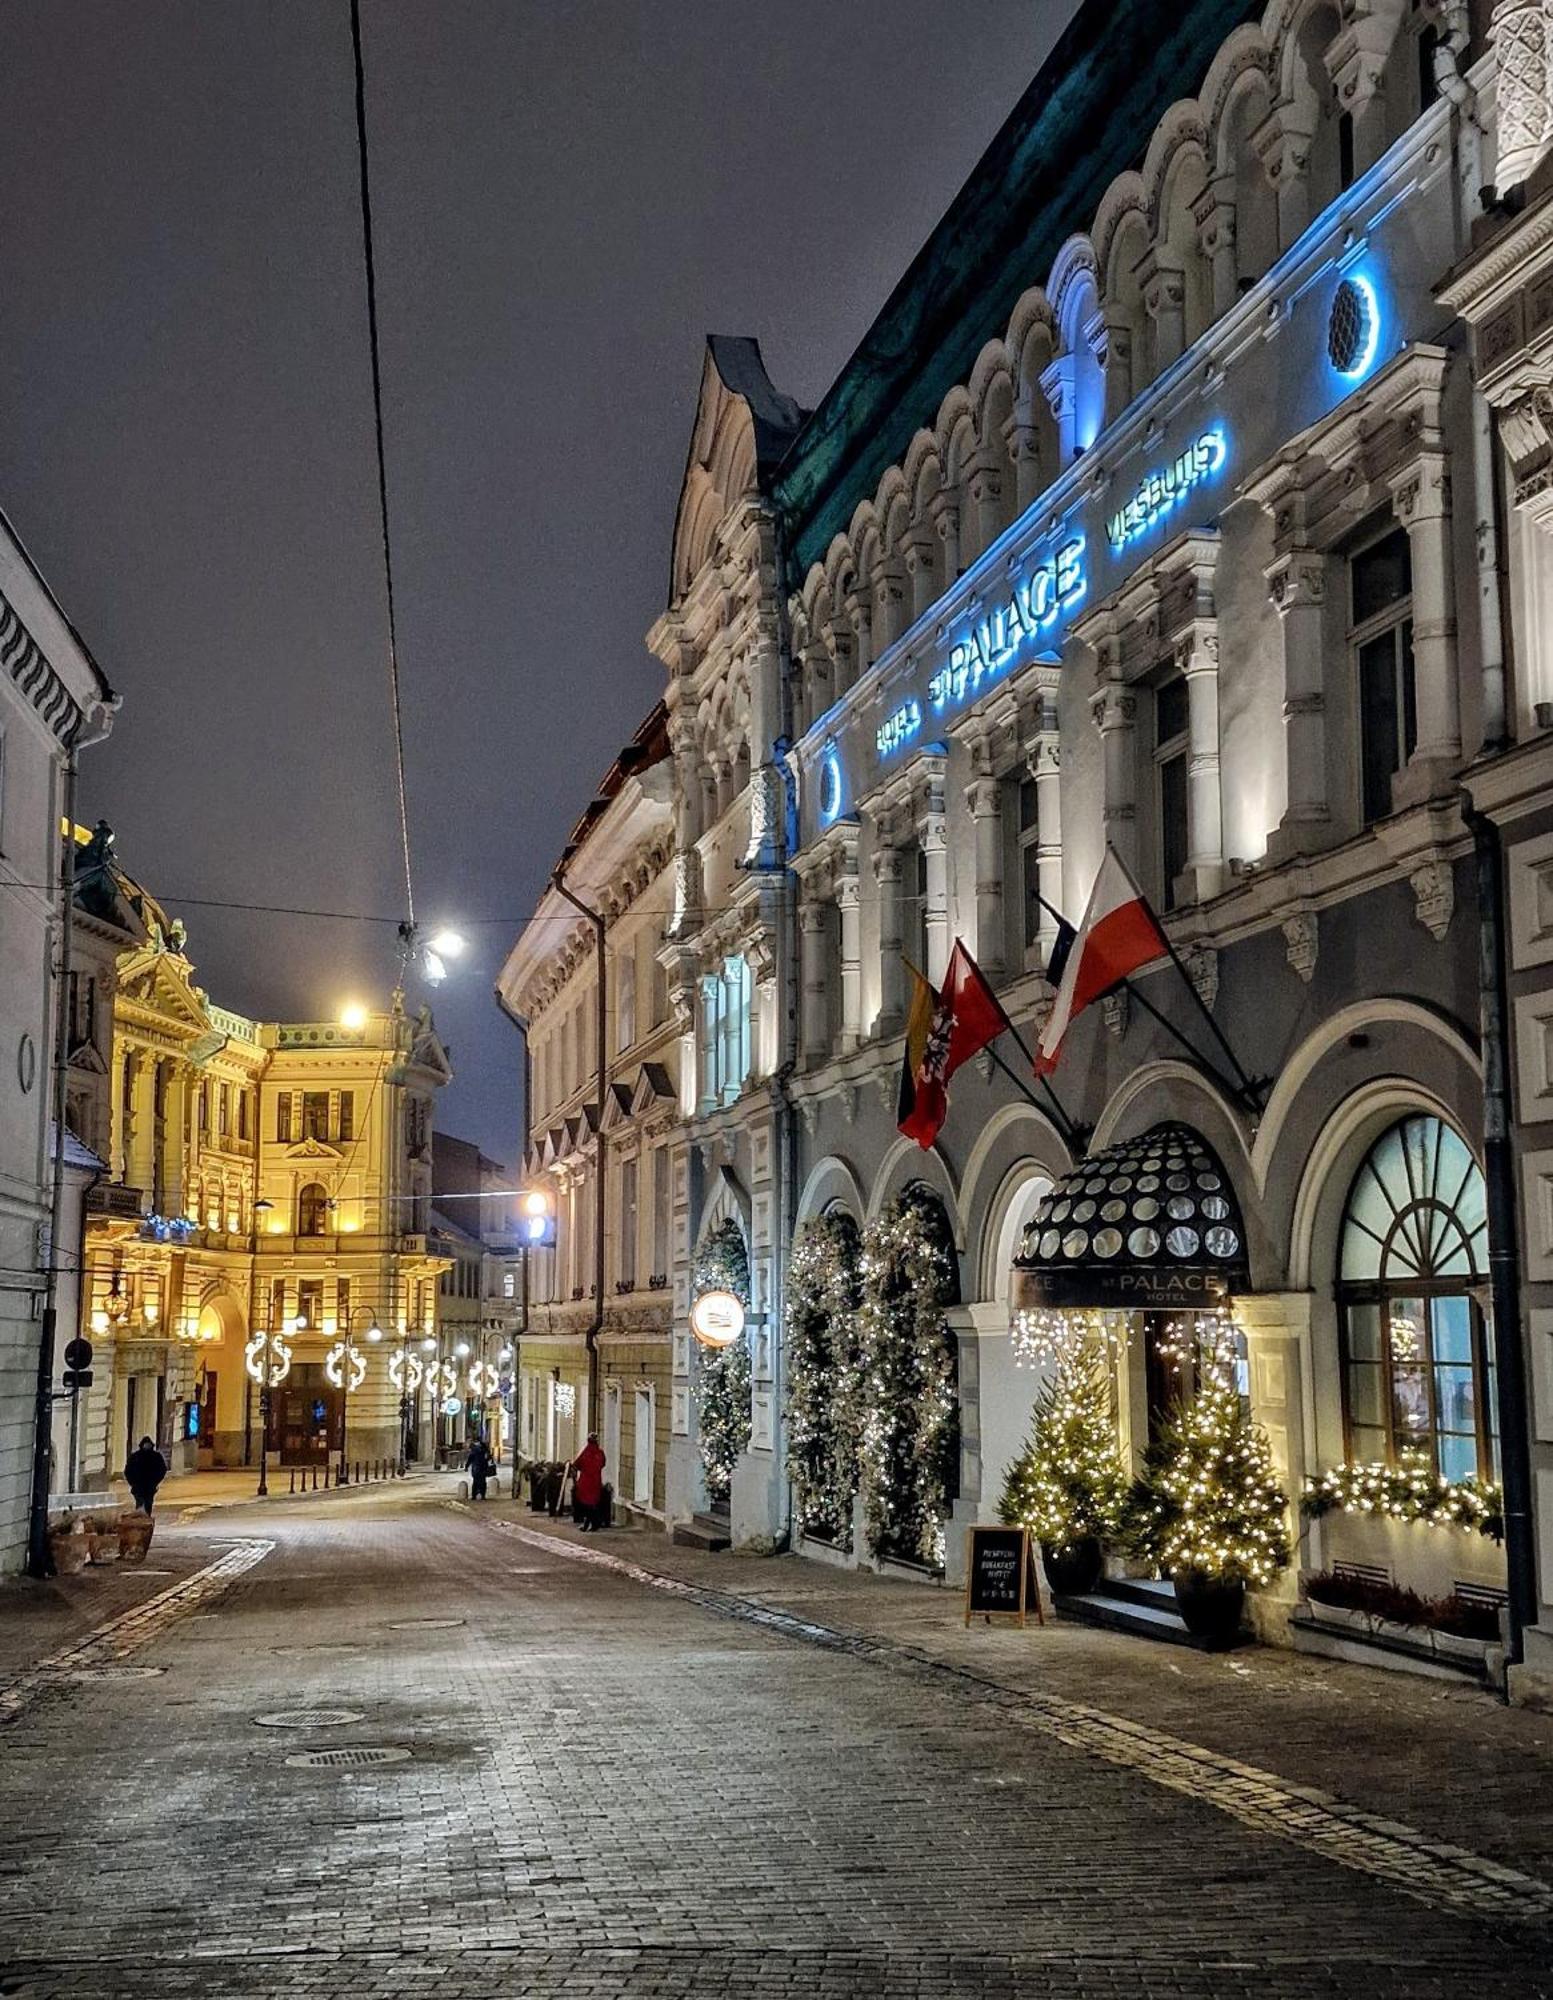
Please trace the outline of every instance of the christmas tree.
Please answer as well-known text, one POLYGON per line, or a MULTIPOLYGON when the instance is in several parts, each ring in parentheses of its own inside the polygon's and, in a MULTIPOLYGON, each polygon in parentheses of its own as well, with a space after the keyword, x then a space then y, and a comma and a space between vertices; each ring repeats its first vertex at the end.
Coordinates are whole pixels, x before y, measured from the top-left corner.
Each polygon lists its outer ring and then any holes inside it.
POLYGON ((845 1212, 816 1218, 805 1225, 794 1244, 786 1287, 788 1464, 802 1530, 851 1547, 853 1498, 858 1484, 862 1418, 862 1375, 859 1348, 860 1252, 858 1226, 845 1212))
MULTIPOLYGON (((751 1433, 751 1360, 747 1334, 743 1333, 727 1348, 702 1353, 697 1389, 699 1445, 708 1495, 714 1502, 729 1495, 733 1466, 748 1445, 751 1433)), ((711 1232, 697 1257, 692 1276, 692 1297, 711 1291, 730 1291, 748 1308, 751 1294, 748 1255, 741 1230, 733 1219, 726 1219, 711 1232)))
POLYGON ((1029 1443, 1008 1470, 999 1515, 1006 1524, 1026 1526, 1041 1543, 1059 1551, 1084 1538, 1109 1539, 1117 1531, 1127 1488, 1113 1418, 1110 1384, 1105 1370, 1092 1355, 1070 1353, 1059 1360, 1057 1369, 1035 1402, 1029 1443))
POLYGON ((1136 1519, 1136 1538, 1141 1548, 1172 1576, 1189 1575, 1259 1587, 1268 1586, 1290 1560, 1286 1495, 1277 1479, 1266 1434, 1253 1422, 1229 1365, 1210 1360, 1203 1368, 1197 1393, 1177 1404, 1147 1456, 1136 1519))

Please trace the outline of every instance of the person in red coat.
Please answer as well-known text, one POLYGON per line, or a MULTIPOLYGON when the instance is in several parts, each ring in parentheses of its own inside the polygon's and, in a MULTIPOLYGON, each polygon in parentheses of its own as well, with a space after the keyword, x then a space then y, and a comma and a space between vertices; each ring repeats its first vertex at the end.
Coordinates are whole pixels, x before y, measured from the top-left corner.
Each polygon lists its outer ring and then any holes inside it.
POLYGON ((581 1531, 598 1530, 602 1519, 604 1494, 603 1473, 607 1461, 596 1434, 590 1433, 583 1449, 574 1461, 575 1497, 582 1518, 581 1531))

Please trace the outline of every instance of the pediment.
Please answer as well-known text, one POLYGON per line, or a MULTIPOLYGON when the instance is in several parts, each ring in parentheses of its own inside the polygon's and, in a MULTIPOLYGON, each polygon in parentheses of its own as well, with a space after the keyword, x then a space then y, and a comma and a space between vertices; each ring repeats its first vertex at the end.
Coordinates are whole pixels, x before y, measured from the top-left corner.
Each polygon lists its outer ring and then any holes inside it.
POLYGON ((622 1083, 611 1083, 607 1088, 602 1126, 607 1131, 613 1131, 628 1120, 632 1111, 632 1096, 630 1090, 622 1083))
POLYGON ((312 1138, 293 1143, 285 1148, 284 1158, 297 1161, 339 1161, 342 1156, 341 1149, 327 1142, 312 1138))
MULTIPOLYGON (((181 1028, 195 1030, 201 1037, 215 1035, 202 995, 182 968, 188 963, 165 952, 136 952, 121 968, 118 979, 118 999, 155 1013, 181 1028)), ((217 1045, 225 1038, 217 1036, 217 1045)))
POLYGON ((639 1117, 666 1103, 672 1104, 675 1100, 675 1092, 665 1067, 655 1061, 643 1064, 635 1083, 630 1108, 633 1115, 639 1117))
POLYGON ((67 1060, 70 1069, 89 1074, 101 1076, 108 1074, 108 1066, 94 1044, 84 1040, 71 1050, 67 1060))

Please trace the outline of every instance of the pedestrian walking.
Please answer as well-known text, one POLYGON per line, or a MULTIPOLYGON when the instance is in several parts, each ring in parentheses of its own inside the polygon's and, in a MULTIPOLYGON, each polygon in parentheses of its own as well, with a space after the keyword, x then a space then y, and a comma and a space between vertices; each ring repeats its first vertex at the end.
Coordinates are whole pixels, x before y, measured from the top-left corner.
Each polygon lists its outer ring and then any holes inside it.
POLYGON ((148 1516, 152 1514, 156 1493, 167 1472, 166 1461, 156 1448, 150 1436, 144 1436, 126 1461, 124 1473, 137 1509, 148 1516))
POLYGON ((487 1497, 487 1486, 491 1465, 491 1456, 483 1438, 477 1438, 471 1445, 466 1457, 466 1468, 470 1477, 471 1499, 484 1501, 487 1497))
POLYGON ((581 1516, 580 1526, 583 1532, 598 1530, 602 1519, 604 1491, 603 1474, 607 1461, 596 1434, 590 1433, 583 1449, 574 1462, 575 1497, 581 1516))

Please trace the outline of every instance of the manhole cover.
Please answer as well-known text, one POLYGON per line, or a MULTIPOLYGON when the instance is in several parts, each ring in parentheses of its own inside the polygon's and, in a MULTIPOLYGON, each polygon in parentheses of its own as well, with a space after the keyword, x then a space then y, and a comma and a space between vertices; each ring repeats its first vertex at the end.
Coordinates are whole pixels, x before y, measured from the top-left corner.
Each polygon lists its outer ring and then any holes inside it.
POLYGON ((153 1666, 108 1665, 67 1670, 62 1677, 68 1681, 81 1684, 152 1678, 165 1674, 166 1668, 153 1666))
POLYGON ((340 1641, 336 1642, 319 1642, 308 1645, 281 1645, 272 1647, 268 1650, 275 1655, 290 1657, 308 1656, 319 1653, 353 1653, 362 1649, 359 1642, 340 1641))
POLYGON ((389 1629, 398 1630, 453 1630, 462 1627, 466 1621, 459 1618, 417 1618, 399 1621, 391 1621, 389 1629))
POLYGON ((252 1719, 256 1724, 270 1728, 297 1729, 336 1727, 363 1721, 363 1713, 344 1709, 326 1709, 302 1709, 273 1711, 257 1715, 252 1719))
POLYGON ((388 1764, 409 1760, 412 1754, 407 1748, 396 1746, 362 1746, 345 1748, 309 1751, 292 1754, 285 1759, 286 1766, 294 1768, 355 1768, 388 1764))

